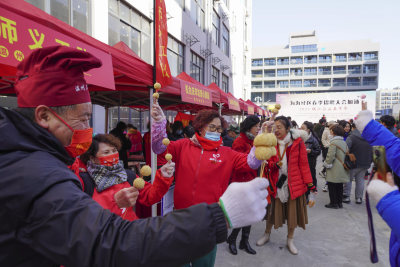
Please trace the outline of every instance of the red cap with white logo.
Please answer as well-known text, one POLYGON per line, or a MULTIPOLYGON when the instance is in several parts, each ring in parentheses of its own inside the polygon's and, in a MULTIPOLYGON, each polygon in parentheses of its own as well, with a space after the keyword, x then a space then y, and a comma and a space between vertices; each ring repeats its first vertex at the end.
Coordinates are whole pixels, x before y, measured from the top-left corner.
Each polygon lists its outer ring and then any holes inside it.
POLYGON ((45 105, 51 107, 73 105, 82 103, 91 102, 87 84, 82 73, 91 69, 100 67, 102 64, 100 60, 89 53, 72 48, 63 46, 53 46, 35 50, 24 60, 18 65, 16 82, 14 86, 17 96, 18 107, 36 107, 40 105, 45 105))

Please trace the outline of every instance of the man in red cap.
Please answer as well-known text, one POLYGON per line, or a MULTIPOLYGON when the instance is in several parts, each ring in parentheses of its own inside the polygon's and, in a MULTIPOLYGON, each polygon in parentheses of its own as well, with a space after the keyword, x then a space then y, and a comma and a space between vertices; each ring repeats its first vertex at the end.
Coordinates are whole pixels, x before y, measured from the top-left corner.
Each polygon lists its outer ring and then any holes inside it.
POLYGON ((206 254, 212 250, 216 244, 226 241, 227 229, 227 222, 235 227, 245 226, 262 219, 265 214, 266 189, 268 185, 266 179, 255 179, 249 183, 243 183, 239 186, 231 185, 220 199, 220 203, 198 205, 172 213, 167 216, 129 222, 104 209, 83 192, 81 184, 76 176, 67 166, 71 165, 76 157, 85 152, 91 143, 92 131, 89 125, 92 109, 88 87, 84 79, 83 72, 102 66, 101 62, 89 53, 66 47, 49 47, 33 51, 18 67, 17 78, 15 85, 19 108, 15 111, 0 108, 0 233, 0 266, 167 266, 177 266, 206 254))

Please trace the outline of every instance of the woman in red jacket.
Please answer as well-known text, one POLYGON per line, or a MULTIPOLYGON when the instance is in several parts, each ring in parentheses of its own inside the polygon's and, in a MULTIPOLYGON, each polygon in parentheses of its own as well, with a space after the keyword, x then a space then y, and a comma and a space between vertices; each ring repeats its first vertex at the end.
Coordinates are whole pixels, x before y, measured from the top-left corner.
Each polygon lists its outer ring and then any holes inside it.
POLYGON ((93 139, 91 146, 85 154, 81 155, 81 159, 87 166, 87 172, 79 174, 84 182, 84 191, 88 194, 104 208, 109 210, 127 220, 133 221, 139 218, 132 207, 136 204, 150 206, 160 201, 168 190, 173 180, 172 175, 173 175, 175 163, 168 163, 158 170, 155 177, 154 183, 152 184, 146 182, 145 187, 139 191, 132 186, 133 180, 137 177, 134 172, 123 168, 123 164, 119 159, 118 151, 121 146, 119 139, 109 134, 97 134, 93 139))
POLYGON ((273 157, 269 160, 264 172, 267 176, 270 182, 271 205, 268 206, 267 220, 265 234, 257 241, 257 245, 261 246, 269 241, 272 225, 276 229, 282 226, 287 221, 288 232, 287 239, 287 247, 292 254, 297 255, 298 251, 293 242, 294 231, 296 227, 301 227, 305 230, 305 226, 308 222, 305 193, 309 190, 316 191, 310 171, 307 156, 306 148, 298 130, 291 130, 289 121, 285 116, 280 116, 275 119, 274 125, 275 129, 275 134, 278 140, 277 151, 277 155, 273 157))
MULTIPOLYGON (((249 115, 240 125, 240 135, 233 141, 232 149, 239 152, 248 154, 253 146, 253 141, 255 137, 259 133, 260 129, 260 119, 255 115, 249 115)), ((229 247, 230 252, 234 255, 237 255, 236 240, 239 233, 242 228, 242 230, 242 237, 240 242, 239 249, 244 249, 247 253, 255 255, 256 251, 250 246, 249 242, 249 238, 251 227, 250 225, 245 227, 241 228, 237 228, 233 229, 230 235, 227 240, 229 247)), ((257 173, 256 169, 251 171, 241 172, 234 172, 232 176, 231 182, 246 182, 251 180, 257 177, 257 173)))
MULTIPOLYGON (((215 110, 203 110, 198 113, 193 122, 193 126, 196 132, 192 138, 186 138, 171 142, 167 148, 162 144, 162 140, 166 137, 166 120, 163 112, 159 105, 155 103, 152 110, 153 124, 151 128, 152 132, 152 149, 157 154, 161 154, 167 149, 169 153, 173 156, 172 160, 176 163, 174 199, 174 205, 176 209, 183 209, 203 202, 210 203, 218 202, 219 199, 228 186, 233 172, 248 172, 258 168, 261 162, 256 159, 254 153, 254 149, 248 154, 237 152, 228 147, 221 146, 222 142, 221 134, 227 125, 224 119, 215 110)), ((205 256, 192 262, 192 266, 214 266, 216 254, 216 248, 205 256)))

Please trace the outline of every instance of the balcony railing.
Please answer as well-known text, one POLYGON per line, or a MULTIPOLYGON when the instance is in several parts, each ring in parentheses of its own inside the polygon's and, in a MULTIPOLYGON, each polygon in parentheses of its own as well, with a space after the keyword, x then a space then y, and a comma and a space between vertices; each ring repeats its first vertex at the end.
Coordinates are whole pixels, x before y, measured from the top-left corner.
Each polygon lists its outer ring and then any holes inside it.
POLYGON ((289 61, 279 61, 278 60, 277 65, 289 65, 289 61))
POLYGON ((307 64, 313 64, 317 63, 317 59, 311 60, 306 60, 305 58, 304 63, 307 64))
POLYGON ((261 74, 252 74, 252 78, 263 78, 263 75, 261 74))
POLYGON ((297 87, 295 88, 299 87, 302 87, 302 84, 291 84, 290 87, 297 87))
POLYGON ((323 83, 319 82, 319 85, 318 83, 319 87, 330 87, 331 85, 331 83, 329 82, 321 82, 323 83))
POLYGON ((375 81, 363 81, 363 86, 376 86, 377 84, 377 82, 375 81))
POLYGON ((346 74, 346 70, 335 70, 334 69, 333 74, 346 74))
POLYGON ((307 76, 317 75, 317 72, 304 72, 304 75, 307 76))
POLYGON ((336 57, 335 62, 347 62, 347 59, 345 58, 337 58, 336 57))
POLYGON ((302 72, 293 72, 292 71, 291 76, 302 76, 302 72))
POLYGON ((365 62, 366 61, 378 60, 378 56, 374 56, 376 57, 366 57, 368 58, 364 57, 365 62))
POLYGON ((264 84, 264 88, 275 88, 275 84, 264 84))
POLYGON ((361 74, 361 70, 359 69, 349 69, 348 72, 350 74, 361 74))
POLYGON ((347 82, 347 86, 361 86, 361 82, 347 82))
POLYGON ((319 59, 319 63, 331 63, 332 61, 332 59, 319 59))
POLYGON ((287 84, 278 84, 278 87, 281 88, 287 88, 290 86, 287 84))
POLYGON ((274 66, 277 64, 274 62, 264 62, 264 65, 267 66, 274 66))
POLYGON ((253 85, 250 87, 258 89, 263 88, 262 85, 253 85))
POLYGON ((306 84, 306 83, 302 86, 305 87, 316 87, 316 86, 315 82, 314 84, 306 84))
POLYGON ((303 64, 303 62, 299 60, 291 60, 291 62, 290 60, 291 64, 295 65, 296 64, 303 64))
POLYGON ((289 76, 289 73, 277 73, 277 76, 289 76))
POLYGON ((376 74, 377 72, 377 70, 364 70, 364 74, 371 74, 369 73, 376 74))
POLYGON ((331 75, 331 71, 319 71, 319 74, 322 75, 331 75))
POLYGON ((344 82, 334 82, 333 85, 335 87, 346 86, 346 83, 344 82))
POLYGON ((349 57, 348 61, 360 61, 363 59, 360 57, 349 57))

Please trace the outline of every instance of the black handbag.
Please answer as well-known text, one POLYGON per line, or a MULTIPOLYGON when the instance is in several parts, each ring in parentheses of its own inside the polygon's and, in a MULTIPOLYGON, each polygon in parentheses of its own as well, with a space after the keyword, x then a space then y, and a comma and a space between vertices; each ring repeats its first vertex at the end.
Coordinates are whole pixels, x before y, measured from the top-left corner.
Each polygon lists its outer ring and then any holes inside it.
POLYGON ((356 158, 354 154, 349 154, 351 153, 345 152, 341 147, 337 146, 339 145, 331 144, 337 147, 339 149, 345 154, 345 159, 343 163, 336 155, 336 159, 343 165, 343 167, 347 170, 353 169, 357 167, 356 162, 356 158))

